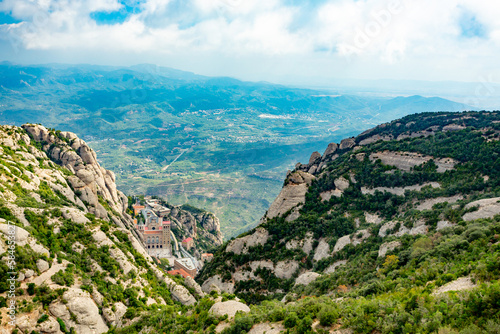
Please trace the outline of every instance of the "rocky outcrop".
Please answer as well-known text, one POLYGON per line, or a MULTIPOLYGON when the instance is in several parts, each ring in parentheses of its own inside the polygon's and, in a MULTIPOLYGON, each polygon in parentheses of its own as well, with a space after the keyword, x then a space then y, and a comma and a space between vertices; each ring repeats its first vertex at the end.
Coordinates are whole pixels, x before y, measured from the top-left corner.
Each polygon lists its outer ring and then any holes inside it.
POLYGON ((198 212, 192 212, 185 210, 180 206, 169 206, 171 210, 168 217, 171 222, 181 233, 183 238, 191 237, 195 240, 204 239, 213 247, 220 246, 223 242, 223 237, 220 228, 220 224, 219 220, 216 216, 209 212, 202 211, 198 212), (201 229, 197 227, 201 225, 201 229))
POLYGON ((345 138, 347 139, 342 139, 340 144, 339 147, 340 150, 344 150, 352 148, 356 145, 356 142, 354 138, 345 138))
POLYGON ((383 152, 378 152, 370 154, 369 159, 373 161, 380 159, 384 165, 394 166, 399 169, 405 171, 410 171, 414 167, 420 165, 429 161, 432 159, 437 166, 437 172, 443 173, 443 172, 454 169, 454 168, 457 163, 454 159, 449 158, 445 158, 437 159, 431 156, 427 156, 422 154, 411 152, 397 152, 385 151, 383 152))
POLYGON ((279 216, 296 207, 300 207, 305 201, 305 194, 312 181, 315 177, 307 172, 297 171, 288 176, 286 183, 277 197, 273 202, 265 215, 261 221, 264 222, 269 219, 279 216))
POLYGON ((246 313, 250 312, 250 308, 246 305, 240 302, 233 300, 222 302, 217 302, 210 308, 209 313, 217 317, 221 317, 222 316, 227 315, 229 319, 233 319, 237 312, 241 312, 246 313))
POLYGON ((263 245, 267 242, 269 233, 266 229, 262 228, 257 228, 254 233, 243 237, 238 238, 230 242, 226 247, 226 252, 232 252, 236 254, 246 254, 249 248, 259 245, 263 245))
POLYGON ((261 323, 253 326, 252 329, 247 333, 250 334, 278 334, 286 331, 286 329, 282 323, 261 323))
POLYGON ((92 299, 89 293, 80 289, 70 288, 63 294, 62 298, 67 302, 57 301, 49 305, 49 311, 54 317, 62 319, 68 329, 69 328, 74 327, 77 333, 91 333, 100 334, 108 331, 108 327, 100 315, 99 310, 97 306, 92 299))
POLYGON ((313 259, 315 261, 320 261, 320 260, 329 256, 330 256, 330 247, 328 243, 325 239, 320 239, 320 240, 317 247, 316 248, 313 259))
POLYGON ((476 211, 469 212, 464 215, 463 218, 465 221, 469 221, 482 218, 489 218, 493 217, 498 214, 500 214, 500 197, 492 198, 478 200, 467 204, 464 209, 469 209, 477 207, 476 211))
POLYGON ((346 246, 350 244, 351 244, 351 239, 349 235, 347 235, 338 239, 334 247, 333 253, 339 252, 341 250, 346 246))
POLYGON ((37 142, 42 145, 43 150, 52 160, 71 171, 76 175, 68 177, 68 181, 74 192, 85 205, 88 210, 99 218, 108 219, 111 213, 107 211, 99 200, 99 195, 107 205, 119 215, 121 219, 126 220, 131 223, 130 217, 125 212, 128 203, 125 195, 124 195, 116 189, 115 178, 114 173, 101 167, 97 161, 95 152, 82 140, 77 137, 74 133, 68 132, 61 132, 55 133, 40 125, 27 124, 22 126, 28 133, 33 141, 37 142))
POLYGON ((419 191, 423 188, 429 186, 435 188, 440 188, 441 186, 439 183, 435 182, 428 182, 430 183, 425 183, 420 185, 416 185, 403 187, 379 187, 373 188, 361 187, 361 191, 364 195, 368 194, 373 195, 376 191, 385 192, 400 196, 404 196, 406 191, 419 191))
POLYGON ((119 328, 122 327, 123 323, 123 317, 127 311, 127 307, 121 302, 116 302, 118 303, 114 303, 112 307, 107 307, 103 309, 103 316, 107 323, 111 326, 119 328))
POLYGON ((185 279, 185 282, 186 286, 192 288, 199 297, 203 297, 205 294, 202 290, 200 286, 194 279, 189 276, 188 275, 185 279))
POLYGON ((343 265, 347 264, 347 260, 339 260, 341 261, 337 261, 332 264, 324 270, 324 273, 327 274, 335 272, 338 267, 343 265))
POLYGON ((204 281, 201 287, 202 291, 206 293, 209 293, 214 290, 219 292, 234 293, 234 283, 228 282, 223 282, 221 277, 218 275, 216 275, 204 281))
POLYGON ((379 257, 384 257, 388 251, 394 250, 396 248, 401 246, 401 243, 398 241, 390 241, 392 242, 387 242, 382 244, 379 249, 378 254, 379 257))
POLYGON ((442 294, 449 291, 456 291, 469 290, 475 288, 477 285, 473 283, 470 277, 461 277, 438 288, 432 294, 437 295, 442 294))
POLYGON ((297 271, 299 267, 299 263, 296 261, 292 261, 288 260, 286 261, 279 261, 276 265, 274 269, 274 273, 276 277, 283 279, 290 279, 297 271))
POLYGON ((434 205, 436 204, 448 202, 446 203, 454 203, 458 201, 463 199, 463 195, 454 195, 456 196, 446 197, 439 197, 425 200, 421 203, 415 207, 415 209, 420 211, 427 210, 431 210, 434 205))
POLYGON ((299 239, 294 239, 287 242, 285 246, 288 249, 294 249, 301 248, 304 252, 304 253, 308 254, 312 251, 314 239, 313 241, 313 234, 309 232, 308 232, 305 237, 305 238, 298 240, 299 239))
POLYGON ((308 285, 314 281, 319 277, 321 276, 320 274, 313 272, 307 272, 302 274, 296 279, 295 284, 296 285, 308 285))

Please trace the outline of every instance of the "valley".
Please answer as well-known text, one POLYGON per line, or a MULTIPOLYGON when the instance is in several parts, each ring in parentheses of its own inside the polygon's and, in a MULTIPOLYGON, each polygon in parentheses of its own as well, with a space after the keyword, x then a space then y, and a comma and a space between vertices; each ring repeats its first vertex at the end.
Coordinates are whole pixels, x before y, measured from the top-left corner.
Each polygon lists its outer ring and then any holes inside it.
POLYGON ((246 82, 228 78, 215 78, 149 65, 139 65, 128 68, 84 65, 73 66, 69 65, 26 66, 4 63, 0 67, 1 96, 0 123, 17 125, 30 122, 75 132, 97 152, 102 165, 116 173, 118 187, 128 194, 164 195, 169 202, 176 205, 190 204, 214 213, 221 219, 221 229, 226 240, 255 226, 278 193, 287 169, 293 169, 297 162, 306 162, 309 158, 309 152, 322 149, 330 142, 351 136, 377 124, 415 112, 466 109, 464 105, 447 100, 417 96, 395 97, 340 95, 330 91, 294 88, 262 82, 246 82))

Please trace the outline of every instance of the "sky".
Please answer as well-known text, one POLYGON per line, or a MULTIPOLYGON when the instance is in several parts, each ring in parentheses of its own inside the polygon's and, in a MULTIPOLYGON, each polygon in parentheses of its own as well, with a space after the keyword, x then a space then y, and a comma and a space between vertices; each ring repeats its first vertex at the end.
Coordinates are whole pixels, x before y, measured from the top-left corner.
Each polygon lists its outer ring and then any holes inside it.
POLYGON ((246 80, 291 83, 323 84, 348 78, 369 80, 380 79, 479 82, 500 82, 499 54, 500 48, 500 1, 494 0, 228 0, 0 0, 0 59, 20 63, 83 63, 107 65, 129 65, 148 63, 171 67, 206 75, 229 76, 246 80))

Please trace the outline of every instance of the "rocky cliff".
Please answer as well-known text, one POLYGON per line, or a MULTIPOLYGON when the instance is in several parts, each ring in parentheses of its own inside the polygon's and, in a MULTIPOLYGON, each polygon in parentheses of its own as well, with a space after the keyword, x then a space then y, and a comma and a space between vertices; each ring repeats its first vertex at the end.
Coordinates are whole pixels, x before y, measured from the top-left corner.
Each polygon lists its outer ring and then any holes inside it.
POLYGON ((216 216, 209 212, 187 206, 170 206, 171 210, 169 218, 173 224, 173 231, 180 240, 191 237, 195 240, 195 256, 199 257, 201 252, 213 249, 223 243, 223 237, 220 228, 220 224, 219 220, 216 216))
MULTIPOLYGON (((55 131, 39 125, 26 124, 22 127, 0 126, 0 292, 0 303, 7 303, 10 284, 7 284, 8 272, 15 272, 17 295, 17 330, 23 333, 67 333, 72 328, 78 333, 105 333, 109 328, 130 325, 146 309, 176 302, 186 305, 195 304, 195 291, 201 288, 194 283, 184 286, 183 280, 166 275, 148 255, 130 227, 132 218, 125 212, 128 204, 127 197, 116 189, 114 174, 99 165, 94 151, 73 133, 55 131), (6 265, 13 256, 16 262, 11 268, 6 265), (11 249, 9 241, 14 239, 17 247, 11 249)), ((10 332, 14 327, 7 325, 7 308, 1 308, 2 327, 10 332)), ((206 226, 216 224, 206 217, 206 226)))

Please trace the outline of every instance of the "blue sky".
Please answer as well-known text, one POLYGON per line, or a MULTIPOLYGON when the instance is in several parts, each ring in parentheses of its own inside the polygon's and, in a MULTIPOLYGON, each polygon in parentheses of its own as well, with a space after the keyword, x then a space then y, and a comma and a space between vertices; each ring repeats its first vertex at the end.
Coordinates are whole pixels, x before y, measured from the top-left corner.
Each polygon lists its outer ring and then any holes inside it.
POLYGON ((471 0, 302 0, 80 0, 2 0, 0 4, 0 59, 23 63, 43 63, 52 62, 127 65, 150 63, 192 71, 207 75, 224 75, 250 80, 263 80, 286 83, 326 84, 331 80, 344 78, 375 79, 446 80, 476 82, 486 77, 495 82, 500 82, 500 70, 497 59, 500 49, 500 2, 492 0, 475 1, 471 0))

